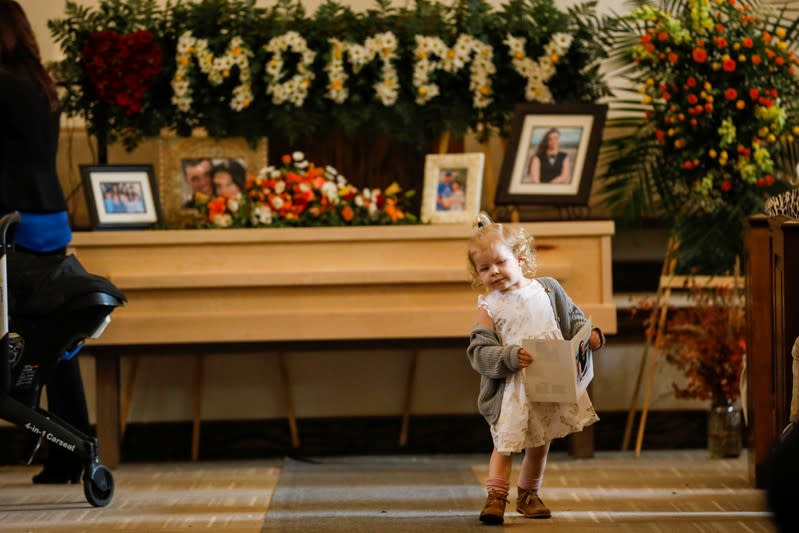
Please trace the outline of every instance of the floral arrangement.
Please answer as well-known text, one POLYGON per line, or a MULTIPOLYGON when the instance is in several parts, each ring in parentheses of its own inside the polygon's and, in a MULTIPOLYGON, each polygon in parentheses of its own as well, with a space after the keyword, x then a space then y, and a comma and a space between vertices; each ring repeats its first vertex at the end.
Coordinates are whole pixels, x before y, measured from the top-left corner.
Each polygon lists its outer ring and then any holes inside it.
POLYGON ((743 290, 730 284, 711 287, 697 285, 696 281, 690 281, 689 305, 671 311, 664 335, 659 347, 665 355, 667 361, 683 371, 688 379, 687 384, 672 384, 677 398, 695 398, 712 401, 716 404, 723 404, 737 400, 740 395, 739 382, 746 350, 744 298, 743 290))
POLYGON ((59 85, 63 86, 61 106, 66 115, 84 117, 89 131, 106 145, 121 139, 129 149, 134 148, 142 136, 155 136, 169 119, 170 110, 161 104, 164 97, 164 88, 171 65, 169 40, 164 37, 167 33, 169 5, 160 8, 154 0, 133 0, 129 2, 102 2, 96 10, 70 3, 66 7, 67 19, 47 21, 52 34, 64 54, 64 60, 49 66, 59 85))
POLYGON ((162 68, 162 55, 160 46, 154 40, 153 34, 146 30, 134 32, 123 36, 114 30, 105 30, 90 35, 85 41, 83 55, 88 79, 101 101, 122 108, 127 117, 141 112, 144 104, 144 98, 155 76, 159 74, 162 68))
MULTIPOLYGON (((85 117, 92 132, 126 140, 131 147, 144 135, 153 135, 163 128, 172 128, 184 136, 201 126, 213 137, 244 136, 252 140, 279 135, 291 141, 301 136, 311 138, 337 131, 369 137, 378 134, 428 150, 445 130, 460 136, 470 129, 483 136, 496 129, 506 134, 516 102, 592 102, 610 93, 598 66, 604 56, 607 19, 596 15, 594 0, 561 11, 552 0, 511 0, 497 10, 485 0, 439 3, 429 0, 417 0, 407 7, 392 7, 390 0, 376 0, 375 7, 359 13, 332 0, 324 1, 310 17, 299 0, 279 0, 270 8, 257 6, 255 0, 204 0, 161 4, 155 0, 101 0, 92 8, 67 0, 63 17, 47 22, 65 56, 54 68, 65 89, 63 107, 67 114, 85 117), (118 98, 102 97, 97 91, 96 56, 86 52, 99 40, 108 40, 111 31, 124 42, 145 31, 161 51, 160 70, 139 80, 132 106, 118 98)), ((117 76, 124 80, 140 74, 137 62, 117 62, 117 76)))
POLYGON ((628 113, 618 123, 634 130, 634 134, 614 140, 615 160, 610 164, 605 190, 612 205, 630 210, 635 202, 638 214, 655 211, 671 224, 683 270, 698 266, 708 274, 728 272, 742 248, 743 217, 762 210, 765 199, 788 188, 794 164, 785 161, 799 135, 799 110, 795 104, 799 95, 799 59, 795 53, 797 28, 793 18, 752 0, 681 0, 644 3, 622 20, 622 57, 630 63, 625 78, 640 95, 639 102, 624 100, 616 103, 628 113), (630 112, 639 113, 639 121, 630 118, 630 112))
POLYGON ((274 227, 413 224, 419 223, 418 218, 407 211, 407 205, 416 192, 412 191, 403 192, 395 182, 384 190, 376 189, 359 189, 351 184, 331 166, 321 167, 307 161, 302 151, 281 156, 281 167, 269 166, 246 179, 243 191, 234 197, 195 195, 195 204, 202 217, 201 227, 274 227))

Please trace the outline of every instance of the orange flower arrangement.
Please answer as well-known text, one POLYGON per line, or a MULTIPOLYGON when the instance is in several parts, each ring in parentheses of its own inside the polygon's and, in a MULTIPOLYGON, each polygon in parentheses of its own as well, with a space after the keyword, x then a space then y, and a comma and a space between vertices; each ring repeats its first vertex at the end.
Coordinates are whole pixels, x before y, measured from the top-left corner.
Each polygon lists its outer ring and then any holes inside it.
POLYGON ((688 378, 687 385, 672 384, 677 398, 712 399, 715 405, 734 401, 740 396, 739 381, 746 349, 744 313, 744 297, 742 289, 735 288, 732 284, 712 287, 701 287, 692 280, 689 289, 689 305, 672 311, 659 347, 665 355, 667 361, 682 370, 688 378))
POLYGON ((629 63, 622 76, 640 96, 636 101, 624 95, 619 101, 625 105, 615 126, 628 132, 608 144, 617 152, 605 179, 609 202, 618 214, 659 215, 670 226, 671 236, 679 243, 678 270, 684 273, 696 267, 704 274, 718 274, 730 270, 742 251, 743 221, 748 215, 762 211, 766 199, 791 187, 796 150, 794 146, 799 136, 799 108, 795 104, 799 95, 799 57, 796 53, 799 26, 777 7, 753 0, 648 0, 637 3, 630 15, 621 19, 620 57, 629 63), (628 110, 641 114, 631 120, 628 110))
POLYGON ((195 198, 202 217, 202 227, 270 227, 411 224, 419 223, 418 218, 407 211, 407 205, 415 191, 402 192, 396 183, 384 189, 358 189, 332 167, 321 167, 307 161, 302 151, 281 156, 281 167, 270 166, 247 178, 243 192, 235 198, 215 197, 195 198))

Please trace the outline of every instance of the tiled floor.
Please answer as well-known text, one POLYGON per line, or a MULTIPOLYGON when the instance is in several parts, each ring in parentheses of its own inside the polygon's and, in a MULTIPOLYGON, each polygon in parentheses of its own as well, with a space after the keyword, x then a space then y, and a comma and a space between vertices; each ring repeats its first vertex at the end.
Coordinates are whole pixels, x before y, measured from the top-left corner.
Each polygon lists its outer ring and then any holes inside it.
MULTIPOLYGON (((212 531, 375 531, 472 531, 482 527, 476 519, 484 497, 482 486, 486 473, 488 456, 415 456, 322 458, 304 465, 296 461, 273 460, 208 463, 123 464, 114 471, 116 491, 110 506, 96 509, 87 503, 80 485, 56 486, 32 486, 30 477, 38 468, 17 466, 0 467, 0 531, 167 531, 197 529, 212 531)), ((601 452, 593 459, 574 460, 561 453, 551 455, 541 496, 553 512, 552 520, 528 520, 517 515, 509 505, 504 528, 521 531, 662 532, 775 532, 761 492, 748 485, 746 457, 730 460, 710 460, 705 451, 644 452, 639 459, 626 452, 601 452)))

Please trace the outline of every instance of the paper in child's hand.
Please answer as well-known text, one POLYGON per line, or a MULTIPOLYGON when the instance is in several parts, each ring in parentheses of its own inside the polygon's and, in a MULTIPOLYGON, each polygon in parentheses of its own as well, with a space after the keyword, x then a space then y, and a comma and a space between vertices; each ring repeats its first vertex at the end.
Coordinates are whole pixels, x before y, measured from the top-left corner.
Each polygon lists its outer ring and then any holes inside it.
POLYGON ((591 351, 589 345, 592 326, 589 318, 571 340, 549 339, 524 339, 521 346, 533 354, 534 361, 526 370, 526 384, 528 396, 531 401, 562 403, 575 403, 584 392, 594 375, 591 351))

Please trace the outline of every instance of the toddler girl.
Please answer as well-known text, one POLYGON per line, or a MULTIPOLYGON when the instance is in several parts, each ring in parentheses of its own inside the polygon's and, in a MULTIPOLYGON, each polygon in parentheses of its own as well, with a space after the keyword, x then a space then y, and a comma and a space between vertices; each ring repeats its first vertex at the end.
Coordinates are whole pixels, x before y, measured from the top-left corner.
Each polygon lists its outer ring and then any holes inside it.
MULTIPOLYGON (((528 397, 524 386, 525 372, 535 372, 535 356, 520 346, 523 338, 572 339, 587 319, 554 278, 533 278, 536 267, 531 237, 523 228, 513 229, 492 220, 482 212, 476 219, 476 231, 468 246, 469 266, 474 285, 488 293, 478 297, 478 320, 471 333, 467 354, 472 366, 482 377, 477 407, 490 426, 494 448, 490 459, 487 483, 488 498, 479 518, 486 524, 502 524, 508 495, 513 453, 525 451, 519 476, 516 511, 528 518, 549 518, 551 513, 538 496, 551 440, 579 431, 598 420, 588 394, 583 394, 575 404, 542 403, 528 397)), ((605 342, 602 332, 594 327, 588 345, 593 351, 601 348, 605 342)))

